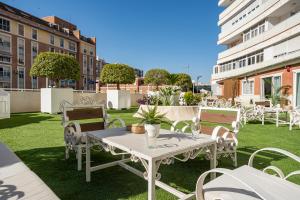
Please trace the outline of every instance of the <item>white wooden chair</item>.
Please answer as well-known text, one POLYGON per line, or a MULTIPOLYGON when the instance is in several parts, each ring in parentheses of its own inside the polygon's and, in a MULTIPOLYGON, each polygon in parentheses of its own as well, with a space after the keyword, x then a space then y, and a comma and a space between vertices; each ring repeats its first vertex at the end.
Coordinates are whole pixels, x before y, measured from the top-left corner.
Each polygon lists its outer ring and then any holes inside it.
POLYGON ((197 132, 200 134, 206 134, 211 135, 211 137, 217 141, 217 157, 220 158, 221 156, 226 157, 230 156, 234 163, 234 166, 237 166, 237 155, 236 151, 238 143, 237 135, 238 135, 240 124, 240 108, 226 108, 204 107, 199 107, 198 116, 193 119, 193 123, 189 124, 188 122, 183 122, 185 126, 181 129, 176 128, 183 121, 175 121, 171 127, 171 131, 178 132, 186 132, 190 128, 193 132, 197 132), (217 126, 212 126, 206 125, 210 123, 217 124, 217 126), (232 126, 228 128, 222 125, 232 126))
POLYGON ((64 128, 65 153, 66 160, 69 158, 69 151, 72 150, 76 151, 77 165, 78 170, 82 170, 82 155, 85 150, 86 144, 85 146, 86 140, 86 132, 106 129, 110 127, 115 127, 117 121, 121 127, 125 127, 125 123, 122 119, 118 118, 111 119, 107 113, 104 105, 97 105, 89 106, 91 105, 86 106, 82 105, 83 106, 75 106, 65 101, 61 104, 62 118, 62 124, 64 128))
POLYGON ((297 156, 287 151, 276 148, 264 148, 253 153, 250 158, 248 164, 233 170, 218 168, 210 170, 202 174, 199 178, 196 185, 196 199, 199 200, 239 200, 284 200, 282 199, 291 200, 298 200, 300 197, 300 186, 288 181, 291 176, 300 175, 300 170, 295 171, 290 173, 285 176, 283 172, 278 168, 274 166, 268 166, 261 171, 253 168, 253 160, 257 153, 264 151, 270 151, 282 154, 290 158, 299 163, 300 163, 300 157, 297 156), (209 173, 219 173, 224 174, 204 185, 204 180, 209 173), (267 173, 267 171, 272 171, 277 175, 271 175, 267 173))
POLYGON ((290 112, 290 116, 289 131, 290 129, 291 131, 293 126, 298 124, 298 125, 300 129, 300 106, 297 107, 291 111, 290 112))

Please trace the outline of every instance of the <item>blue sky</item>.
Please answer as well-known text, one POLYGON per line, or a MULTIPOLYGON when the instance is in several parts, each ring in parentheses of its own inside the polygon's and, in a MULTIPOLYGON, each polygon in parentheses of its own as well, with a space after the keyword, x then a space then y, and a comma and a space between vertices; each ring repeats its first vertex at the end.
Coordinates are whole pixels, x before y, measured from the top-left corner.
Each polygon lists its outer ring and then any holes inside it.
POLYGON ((145 71, 152 68, 166 68, 170 73, 188 72, 187 66, 189 65, 189 73, 194 79, 199 75, 203 76, 202 81, 208 82, 212 71, 212 67, 216 62, 217 54, 221 51, 222 47, 216 45, 219 29, 217 26, 218 15, 222 9, 217 7, 218 0, 87 0, 83 1, 67 0, 4 0, 3 2, 39 17, 51 15, 55 15, 67 20, 77 25, 84 36, 97 36, 97 54, 109 62, 125 63, 137 68, 141 68, 145 71))

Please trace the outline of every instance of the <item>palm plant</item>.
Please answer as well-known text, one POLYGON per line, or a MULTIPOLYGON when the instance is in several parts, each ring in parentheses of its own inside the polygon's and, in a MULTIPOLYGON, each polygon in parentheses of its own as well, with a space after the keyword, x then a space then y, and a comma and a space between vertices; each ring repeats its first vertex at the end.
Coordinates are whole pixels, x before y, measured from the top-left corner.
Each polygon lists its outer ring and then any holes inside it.
POLYGON ((288 102, 290 101, 288 97, 288 91, 290 90, 291 86, 289 85, 284 85, 278 88, 275 87, 272 81, 266 80, 265 81, 271 85, 273 92, 269 97, 273 105, 277 105, 284 102, 288 102))
POLYGON ((141 119, 140 123, 143 124, 159 124, 163 123, 167 124, 171 124, 169 120, 164 116, 167 114, 159 114, 157 110, 157 106, 152 106, 154 107, 148 107, 148 109, 147 111, 141 108, 141 112, 138 112, 138 116, 139 115, 141 119))

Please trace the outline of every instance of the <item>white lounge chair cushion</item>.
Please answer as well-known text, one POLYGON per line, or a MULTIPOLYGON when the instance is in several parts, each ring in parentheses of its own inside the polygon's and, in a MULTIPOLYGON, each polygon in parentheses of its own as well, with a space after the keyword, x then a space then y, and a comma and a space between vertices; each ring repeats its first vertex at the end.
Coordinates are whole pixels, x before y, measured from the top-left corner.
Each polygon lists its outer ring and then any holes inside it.
POLYGON ((40 178, 25 165, 14 153, 7 148, 4 144, 0 143, 0 199, 14 200, 16 199, 49 200, 54 200, 59 199, 40 178))
MULTIPOLYGON (((264 199, 273 200, 300 200, 300 186, 293 183, 272 175, 267 174, 261 171, 251 167, 245 165, 236 169, 231 171, 234 176, 245 182, 256 191, 264 197, 264 199)), ((260 200, 261 198, 250 189, 242 184, 238 181, 233 178, 226 175, 221 175, 221 176, 211 181, 204 185, 204 192, 205 200, 260 200)))

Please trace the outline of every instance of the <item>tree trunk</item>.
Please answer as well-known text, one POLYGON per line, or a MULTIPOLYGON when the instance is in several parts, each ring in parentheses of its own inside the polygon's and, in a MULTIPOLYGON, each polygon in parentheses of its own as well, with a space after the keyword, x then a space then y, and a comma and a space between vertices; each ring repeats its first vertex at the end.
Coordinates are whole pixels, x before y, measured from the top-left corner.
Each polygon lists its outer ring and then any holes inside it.
POLYGON ((117 83, 117 90, 120 90, 120 85, 121 84, 117 83))
POLYGON ((159 91, 159 85, 156 85, 156 91, 159 91))
POLYGON ((59 79, 57 79, 56 78, 55 83, 56 88, 60 88, 59 81, 59 79))

